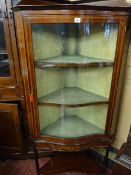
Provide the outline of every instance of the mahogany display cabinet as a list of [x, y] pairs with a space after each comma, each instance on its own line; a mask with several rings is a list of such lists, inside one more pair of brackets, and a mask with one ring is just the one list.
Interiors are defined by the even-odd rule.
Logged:
[[128, 26], [129, 14], [131, 7], [126, 1], [116, 6], [112, 1], [98, 2], [91, 2], [93, 3], [78, 1], [73, 2], [69, 1], [56, 2], [37, 0], [28, 1], [24, 0], [18, 3], [13, 9], [15, 17], [15, 21], [20, 64], [23, 82], [29, 129], [31, 138], [34, 140], [38, 148], [61, 151], [77, 151], [95, 147], [108, 147], [113, 139], [115, 132], [114, 126], [116, 117], [116, 112], [118, 108], [117, 103], [119, 99], [118, 93], [122, 83], [119, 83], [123, 75], [120, 70], [125, 61], [124, 52], [124, 43]]

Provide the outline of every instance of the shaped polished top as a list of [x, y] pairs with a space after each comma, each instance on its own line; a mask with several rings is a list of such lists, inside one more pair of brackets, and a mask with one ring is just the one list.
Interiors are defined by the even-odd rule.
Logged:
[[67, 9], [78, 10], [84, 9], [95, 10], [99, 10], [120, 11], [131, 12], [131, 0], [95, 0], [22, 0], [16, 5], [17, 6], [12, 8], [15, 10], [35, 10], [42, 9], [58, 9], [63, 10]]

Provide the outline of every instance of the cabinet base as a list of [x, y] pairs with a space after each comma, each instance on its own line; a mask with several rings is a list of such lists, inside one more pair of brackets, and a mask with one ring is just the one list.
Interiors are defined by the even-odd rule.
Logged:
[[41, 168], [40, 169], [39, 173], [41, 174], [48, 175], [57, 175], [58, 173], [69, 172], [81, 172], [86, 173], [91, 175], [92, 174], [98, 174], [96, 175], [102, 174], [100, 175], [104, 174], [105, 170], [105, 169], [100, 166], [90, 155], [86, 155], [85, 152], [79, 152], [75, 153], [59, 153], [55, 156]]

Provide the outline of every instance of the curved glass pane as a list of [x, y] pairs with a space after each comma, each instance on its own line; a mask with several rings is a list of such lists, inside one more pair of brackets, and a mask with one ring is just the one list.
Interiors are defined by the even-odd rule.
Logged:
[[47, 135], [65, 138], [75, 138], [95, 134], [104, 134], [106, 121], [109, 98], [111, 85], [117, 38], [119, 28], [118, 24], [110, 23], [67, 23], [63, 24], [32, 24], [32, 34], [34, 54], [35, 68], [37, 86], [37, 90], [39, 110], [39, 118], [41, 135]]

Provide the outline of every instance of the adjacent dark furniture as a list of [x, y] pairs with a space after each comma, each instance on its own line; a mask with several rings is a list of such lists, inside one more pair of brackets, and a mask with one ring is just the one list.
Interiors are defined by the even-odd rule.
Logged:
[[22, 153], [24, 149], [23, 132], [22, 125], [24, 117], [23, 115], [24, 111], [24, 99], [22, 82], [20, 73], [20, 69], [19, 65], [17, 48], [14, 21], [13, 14], [11, 10], [11, 6], [13, 6], [14, 1], [9, 0], [7, 1], [3, 0], [1, 1], [0, 2], [0, 153], [1, 157], [5, 157], [14, 154]]
[[123, 144], [119, 151], [117, 156], [116, 157], [114, 161], [114, 164], [112, 170], [112, 175], [127, 175], [131, 174], [131, 132], [130, 130], [128, 137], [127, 142]]

